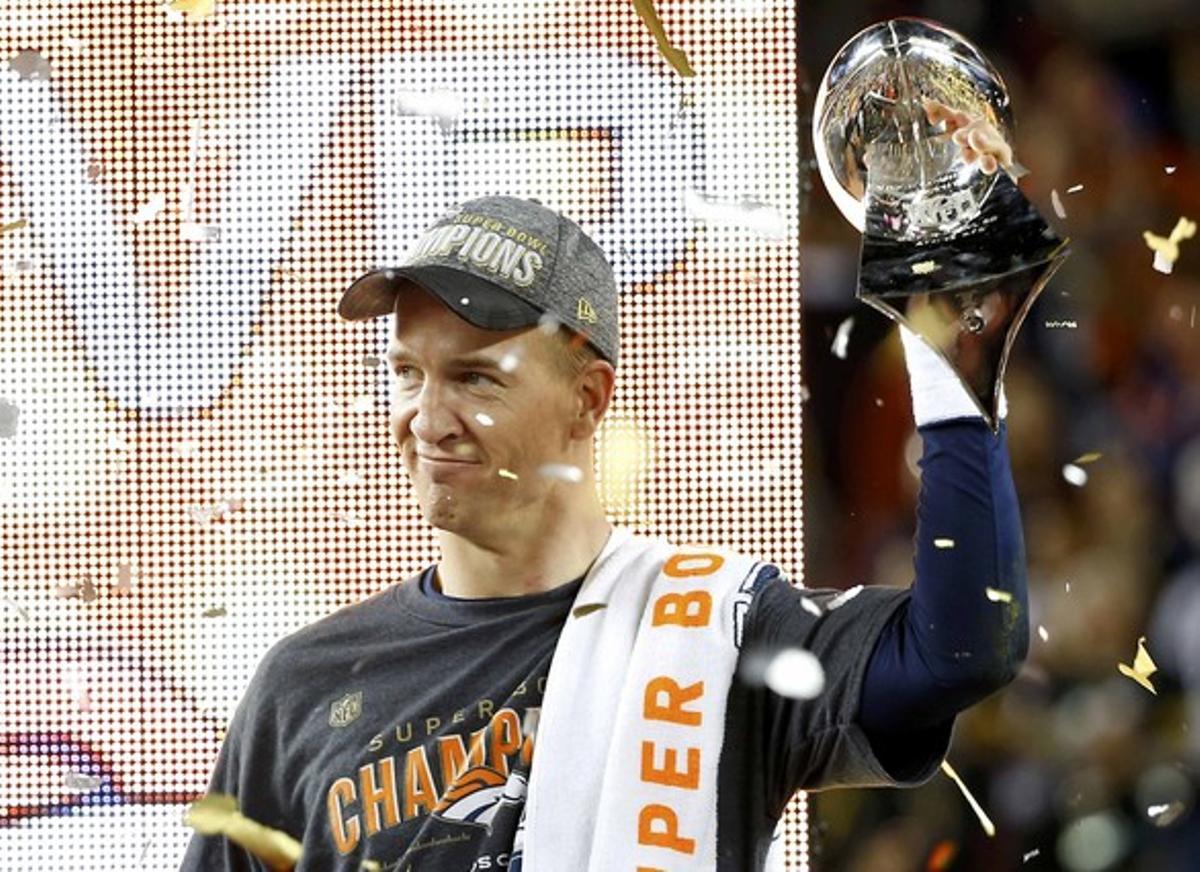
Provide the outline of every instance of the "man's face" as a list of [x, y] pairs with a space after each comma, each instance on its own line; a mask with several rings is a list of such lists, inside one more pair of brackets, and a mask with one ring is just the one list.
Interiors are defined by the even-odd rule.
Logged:
[[579, 487], [538, 474], [545, 463], [570, 463], [570, 423], [578, 405], [572, 386], [554, 361], [554, 340], [535, 327], [504, 331], [482, 330], [459, 317], [429, 293], [409, 287], [398, 295], [388, 363], [391, 375], [391, 428], [426, 520], [433, 526], [471, 538], [491, 539], [516, 525], [521, 509], [541, 508], [557, 487]]

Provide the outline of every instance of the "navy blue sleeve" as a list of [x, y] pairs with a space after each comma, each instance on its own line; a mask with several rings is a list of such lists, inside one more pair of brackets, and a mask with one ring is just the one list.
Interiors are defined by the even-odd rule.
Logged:
[[915, 541], [915, 579], [909, 599], [892, 614], [877, 638], [862, 686], [859, 722], [880, 760], [892, 770], [919, 756], [923, 736], [938, 744], [956, 714], [1013, 680], [1029, 646], [1027, 572], [1019, 507], [1009, 462], [1005, 425], [994, 435], [981, 419], [959, 419], [920, 427], [923, 448]]

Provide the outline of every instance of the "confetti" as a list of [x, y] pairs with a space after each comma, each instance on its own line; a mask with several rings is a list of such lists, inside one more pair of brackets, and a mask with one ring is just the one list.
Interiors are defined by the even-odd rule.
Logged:
[[538, 328], [544, 335], [552, 336], [559, 331], [561, 323], [557, 317], [550, 313], [545, 313], [539, 317], [538, 324]]
[[1077, 322], [1073, 320], [1053, 320], [1044, 322], [1046, 328], [1055, 329], [1077, 329]]
[[1048, 642], [1049, 635], [1047, 629], [1042, 625], [1038, 625], [1037, 631], [1039, 635], [1043, 642]]
[[360, 872], [383, 872], [384, 868], [380, 861], [369, 859], [364, 859], [360, 865]]
[[1172, 165], [1167, 165], [1169, 166], [1163, 167], [1167, 175], [1174, 174], [1176, 170], [1176, 166]]
[[29, 615], [27, 610], [17, 603], [7, 599], [5, 599], [0, 601], [0, 603], [9, 607], [16, 611], [19, 617], [24, 621], [29, 622]]
[[428, 92], [408, 90], [398, 91], [391, 101], [392, 114], [401, 116], [426, 117], [434, 119], [445, 134], [453, 131], [463, 114], [465, 107], [463, 97], [457, 92], [444, 89], [437, 89]]
[[668, 38], [654, 5], [653, 0], [632, 0], [634, 6], [639, 15], [653, 36], [661, 54], [681, 76], [690, 77], [695, 75], [685, 53], [674, 46]]
[[226, 609], [222, 606], [217, 606], [206, 609], [202, 614], [202, 617], [207, 618], [212, 618], [224, 616], [227, 614]]
[[572, 616], [576, 618], [580, 618], [608, 607], [606, 603], [592, 603], [578, 606], [572, 610]]
[[73, 584], [56, 586], [55, 595], [61, 598], [77, 598], [87, 602], [91, 602], [97, 600], [97, 592], [90, 576], [84, 576], [81, 582]]
[[160, 193], [154, 195], [145, 203], [141, 206], [132, 218], [133, 223], [139, 225], [144, 224], [154, 219], [165, 208], [166, 200], [165, 194]]
[[1068, 582], [1065, 582], [1065, 590], [1067, 594], [1069, 594], [1071, 590], [1071, 584], [1068, 580]]
[[990, 601], [995, 602], [1011, 603], [1013, 599], [1011, 592], [1001, 590], [988, 587], [986, 589], [986, 596]]
[[225, 794], [208, 794], [191, 804], [185, 813], [184, 823], [204, 835], [224, 835], [256, 856], [270, 869], [292, 869], [301, 858], [301, 844], [287, 833], [269, 828], [244, 816], [238, 810], [235, 798]]
[[824, 671], [817, 657], [809, 651], [796, 648], [789, 648], [781, 651], [770, 660], [764, 674], [764, 681], [767, 687], [781, 696], [796, 699], [813, 699], [823, 691], [825, 684], [825, 676]]
[[1072, 463], [1068, 463], [1063, 466], [1062, 471], [1063, 478], [1069, 483], [1077, 487], [1081, 487], [1087, 483], [1088, 477], [1087, 471]]
[[1102, 458], [1102, 454], [1098, 452], [1089, 452], [1082, 455], [1073, 461], [1075, 464], [1080, 465], [1094, 462]]
[[1167, 239], [1148, 231], [1143, 232], [1143, 237], [1147, 245], [1155, 254], [1153, 265], [1154, 269], [1165, 274], [1170, 274], [1179, 256], [1179, 246], [1181, 242], [1195, 236], [1197, 227], [1195, 222], [1181, 216]]
[[1031, 859], [1038, 857], [1040, 854], [1040, 849], [1034, 849], [1026, 853], [1023, 856], [1022, 862], [1027, 863]]
[[582, 482], [584, 477], [583, 472], [578, 466], [567, 464], [552, 463], [540, 466], [537, 471], [538, 475], [549, 478], [554, 478], [573, 483], [578, 483]]
[[474, 417], [481, 425], [489, 427], [494, 426], [495, 422], [491, 416], [483, 412], [478, 412]]
[[911, 270], [914, 275], [927, 275], [939, 269], [939, 265], [934, 260], [925, 260], [911, 265]]
[[503, 468], [498, 471], [498, 475], [503, 478], [511, 480], [518, 480], [519, 476], [509, 470]]
[[955, 540], [950, 538], [935, 538], [933, 543], [937, 549], [951, 549], [955, 547]]
[[9, 439], [15, 436], [17, 429], [20, 413], [19, 407], [5, 399], [0, 398], [0, 439]]
[[850, 316], [845, 319], [839, 324], [831, 349], [833, 354], [840, 359], [846, 359], [849, 336], [854, 324], [854, 316]]
[[927, 872], [944, 872], [949, 866], [957, 854], [958, 850], [957, 844], [949, 840], [943, 840], [936, 845], [931, 852], [926, 865]]
[[943, 761], [941, 769], [958, 787], [977, 816], [986, 834], [990, 837], [994, 837], [996, 832], [994, 824], [986, 813], [977, 802], [957, 773], [948, 761]]
[[827, 606], [827, 610], [832, 611], [844, 605], [857, 596], [863, 589], [863, 585], [860, 584], [850, 588], [834, 597]]
[[0, 236], [12, 232], [25, 228], [28, 223], [26, 219], [19, 219], [17, 220], [0, 225]]
[[220, 231], [219, 227], [201, 224], [193, 221], [185, 221], [180, 224], [180, 238], [185, 241], [196, 242], [218, 241], [220, 237]]
[[93, 776], [75, 772], [68, 772], [64, 777], [63, 784], [66, 789], [77, 792], [90, 792], [99, 788], [102, 783], [102, 779], [98, 776]]
[[802, 597], [800, 601], [802, 608], [819, 618], [823, 615], [819, 605], [810, 599]]
[[787, 234], [786, 222], [781, 212], [774, 206], [755, 200], [723, 201], [689, 190], [684, 195], [685, 208], [692, 218], [716, 226], [729, 226], [743, 228], [768, 239], [784, 239]]
[[133, 573], [131, 564], [124, 562], [118, 564], [117, 582], [113, 591], [118, 594], [129, 594], [132, 590], [132, 581]]
[[1067, 216], [1057, 189], [1052, 189], [1051, 196], [1051, 201], [1053, 209], [1057, 217], [1061, 220], [1065, 220]]
[[78, 54], [82, 52], [87, 45], [84, 40], [68, 35], [63, 35], [63, 43], [66, 48], [74, 54]]
[[17, 73], [21, 80], [49, 79], [51, 75], [51, 63], [38, 51], [31, 48], [19, 51], [7, 61], [10, 70]]
[[1077, 184], [1068, 188], [1067, 191], [1068, 194], [1074, 194], [1079, 192], [1083, 190], [1084, 186], [1081, 184]]
[[1167, 803], [1151, 805], [1147, 808], [1147, 816], [1154, 825], [1161, 828], [1169, 827], [1183, 816], [1188, 809], [1188, 804], [1177, 800]]
[[1138, 639], [1138, 649], [1132, 667], [1122, 663], [1118, 663], [1118, 671], [1123, 675], [1137, 682], [1156, 696], [1157, 692], [1150, 680], [1150, 676], [1157, 671], [1157, 667], [1146, 650], [1144, 644], [1147, 638], [1143, 636]]
[[503, 355], [498, 364], [502, 372], [509, 373], [514, 372], [519, 363], [519, 358], [515, 353], [509, 352]]
[[190, 22], [198, 22], [212, 16], [215, 10], [215, 0], [173, 0], [168, 7], [170, 11], [184, 14]]

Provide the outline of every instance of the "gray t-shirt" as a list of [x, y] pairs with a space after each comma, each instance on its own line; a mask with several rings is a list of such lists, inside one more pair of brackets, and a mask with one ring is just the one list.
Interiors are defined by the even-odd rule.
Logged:
[[[419, 575], [345, 608], [278, 642], [264, 658], [240, 702], [219, 755], [209, 790], [233, 794], [246, 816], [293, 835], [304, 844], [300, 872], [377, 869], [401, 872], [461, 872], [521, 868], [520, 851], [514, 851], [534, 745], [529, 710], [540, 707], [549, 665], [581, 579], [545, 593], [511, 598], [459, 601], [422, 592]], [[816, 699], [797, 702], [735, 676], [730, 691], [719, 771], [717, 870], [761, 870], [777, 819], [794, 791], [840, 786], [917, 785], [936, 773], [950, 739], [950, 725], [886, 771], [855, 721], [864, 673], [879, 632], [909, 594], [906, 590], [870, 586], [832, 612], [823, 607], [840, 591], [797, 589], [768, 565], [756, 581], [741, 654], [796, 645], [814, 653], [825, 668], [826, 688]], [[222, 837], [193, 837], [182, 870], [259, 870], [265, 867]], [[820, 618], [801, 605], [802, 596], [821, 606]]]

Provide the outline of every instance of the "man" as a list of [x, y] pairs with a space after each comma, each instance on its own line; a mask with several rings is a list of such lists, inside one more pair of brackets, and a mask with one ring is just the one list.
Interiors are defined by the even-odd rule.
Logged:
[[[681, 869], [745, 870], [782, 867], [770, 852], [777, 820], [793, 792], [845, 785], [916, 785], [933, 776], [943, 759], [956, 713], [1010, 682], [1027, 650], [1028, 630], [1023, 542], [1003, 427], [993, 435], [940, 358], [910, 335], [904, 340], [924, 449], [913, 589], [865, 588], [853, 596], [795, 587], [771, 564], [710, 548], [682, 548], [610, 525], [595, 491], [592, 442], [613, 394], [618, 357], [617, 294], [610, 267], [595, 245], [573, 222], [532, 201], [490, 196], [455, 208], [429, 229], [403, 266], [364, 275], [343, 296], [338, 312], [354, 321], [393, 314], [391, 426], [423, 514], [436, 531], [442, 557], [436, 565], [281, 641], [266, 655], [235, 714], [210, 789], [235, 796], [244, 815], [302, 841], [298, 870]], [[807, 650], [821, 663], [825, 688], [811, 698], [787, 698], [763, 685], [761, 662], [790, 647]], [[195, 836], [183, 869], [266, 869], [227, 838]]]

